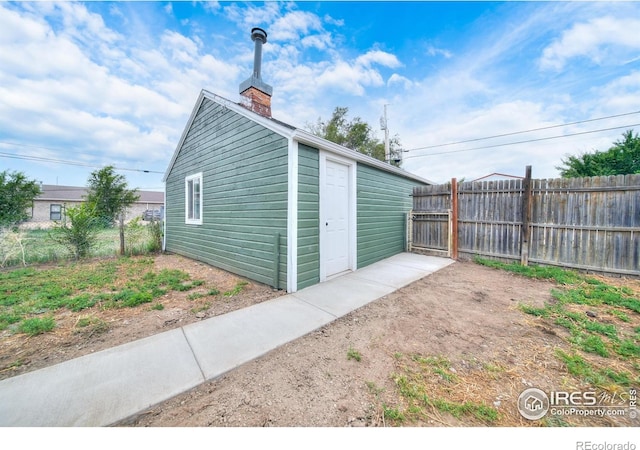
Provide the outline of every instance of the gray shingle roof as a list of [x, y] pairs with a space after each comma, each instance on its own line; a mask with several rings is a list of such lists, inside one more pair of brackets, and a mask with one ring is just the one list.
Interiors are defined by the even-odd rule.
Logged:
[[[87, 187], [54, 185], [47, 185], [43, 184], [41, 187], [41, 193], [36, 200], [45, 201], [83, 201], [87, 193]], [[155, 191], [142, 191], [140, 190], [136, 192], [140, 195], [139, 203], [164, 203], [164, 193]]]

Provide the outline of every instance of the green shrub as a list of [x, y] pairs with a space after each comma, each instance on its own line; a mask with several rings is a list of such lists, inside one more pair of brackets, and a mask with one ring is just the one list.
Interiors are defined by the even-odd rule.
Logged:
[[147, 252], [154, 253], [162, 251], [163, 234], [164, 228], [162, 221], [152, 221], [147, 227], [150, 238], [147, 247]]
[[140, 254], [144, 252], [142, 241], [146, 232], [146, 227], [140, 223], [140, 218], [136, 217], [124, 226], [125, 244], [125, 253], [130, 256]]
[[72, 255], [76, 259], [84, 258], [90, 255], [92, 249], [96, 244], [99, 230], [98, 221], [95, 216], [94, 212], [85, 202], [80, 205], [66, 208], [66, 216], [69, 220], [64, 222], [58, 223], [50, 230], [49, 235], [50, 239], [66, 248]]

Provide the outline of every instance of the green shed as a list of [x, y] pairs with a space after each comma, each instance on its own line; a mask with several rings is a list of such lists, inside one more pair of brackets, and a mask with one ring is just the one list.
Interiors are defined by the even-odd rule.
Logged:
[[266, 40], [266, 32], [255, 28], [251, 33], [257, 48], [253, 76], [240, 85], [242, 103], [236, 103], [204, 90], [200, 94], [165, 174], [165, 250], [192, 258], [269, 285], [292, 292], [357, 269], [404, 251], [405, 247], [405, 218], [412, 205], [411, 193], [414, 186], [432, 183], [396, 167], [326, 140], [305, 131], [271, 118], [271, 87], [260, 80], [259, 48]]

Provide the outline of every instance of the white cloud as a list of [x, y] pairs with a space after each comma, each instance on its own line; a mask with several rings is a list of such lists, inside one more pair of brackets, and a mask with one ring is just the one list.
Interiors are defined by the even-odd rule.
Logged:
[[602, 64], [612, 59], [616, 59], [630, 51], [640, 50], [640, 40], [639, 36], [640, 24], [640, 19], [632, 18], [616, 18], [609, 15], [573, 25], [570, 29], [562, 33], [562, 36], [544, 49], [540, 61], [540, 68], [559, 70], [563, 69], [568, 60], [577, 57], [586, 57], [596, 64]]
[[276, 19], [270, 26], [270, 35], [273, 40], [284, 41], [296, 40], [312, 31], [322, 31], [322, 20], [316, 15], [308, 12], [298, 11], [293, 11], [287, 13], [283, 16]]
[[360, 56], [356, 60], [356, 64], [368, 68], [375, 64], [391, 68], [395, 68], [401, 66], [401, 64], [395, 55], [383, 51], [377, 50], [372, 50]]
[[383, 81], [379, 73], [373, 70], [364, 69], [360, 66], [356, 65], [351, 65], [344, 61], [338, 61], [322, 73], [316, 77], [318, 87], [327, 90], [337, 90], [354, 95], [360, 96], [364, 94], [366, 85], [381, 85]]
[[116, 32], [106, 27], [102, 17], [98, 14], [89, 12], [84, 5], [70, 2], [60, 2], [55, 5], [55, 9], [59, 9], [59, 14], [56, 10], [57, 14], [62, 17], [64, 28], [63, 33], [72, 36], [78, 41], [90, 45], [95, 45], [96, 40], [112, 44], [121, 39], [121, 36]]
[[275, 2], [266, 2], [261, 6], [256, 6], [250, 3], [241, 7], [234, 3], [228, 6], [223, 7], [222, 9], [227, 18], [239, 25], [244, 29], [250, 29], [257, 26], [264, 26], [273, 22], [281, 16], [281, 7], [279, 3]]
[[396, 73], [394, 73], [389, 78], [387, 82], [388, 87], [389, 86], [396, 85], [401, 85], [404, 89], [408, 89], [412, 87], [415, 83], [408, 78], [400, 75]]
[[204, 5], [205, 10], [213, 12], [218, 12], [221, 8], [221, 4], [217, 1], [206, 1], [205, 0]]
[[451, 58], [453, 55], [451, 52], [445, 49], [436, 48], [436, 47], [430, 45], [427, 49], [427, 54], [434, 57], [440, 55], [447, 59]]
[[306, 81], [320, 91], [315, 95], [323, 95], [323, 92], [334, 91], [340, 91], [356, 96], [364, 96], [367, 87], [378, 87], [384, 85], [383, 77], [379, 70], [372, 66], [377, 65], [393, 68], [401, 65], [396, 56], [389, 53], [377, 50], [371, 50], [355, 58], [351, 63], [341, 59], [312, 66], [312, 78]]
[[329, 48], [333, 47], [332, 38], [329, 33], [324, 33], [308, 36], [302, 37], [301, 43], [304, 48], [315, 48], [319, 50], [325, 50]]
[[177, 32], [165, 30], [165, 31], [161, 38], [161, 44], [164, 51], [171, 54], [171, 58], [176, 62], [181, 63], [192, 63], [198, 54], [198, 44], [191, 39]]
[[[640, 104], [640, 70], [636, 70], [615, 79], [598, 88], [593, 90], [594, 105], [597, 105], [593, 114], [599, 116], [611, 115], [622, 112], [628, 112], [637, 111]], [[640, 116], [636, 115], [627, 117], [623, 120], [630, 124], [635, 124], [640, 122]]]
[[[0, 29], [4, 30], [0, 47], [0, 115], [3, 119], [3, 138], [26, 142], [46, 142], [47, 146], [69, 148], [69, 154], [57, 156], [62, 159], [86, 158], [93, 152], [103, 154], [100, 163], [132, 160], [157, 161], [163, 164], [171, 154], [199, 90], [204, 87], [219, 86], [225, 94], [238, 75], [240, 69], [232, 63], [225, 63], [201, 51], [202, 44], [197, 37], [188, 37], [173, 31], [166, 31], [156, 38], [152, 46], [147, 47], [135, 40], [124, 40], [120, 34], [108, 28], [82, 5], [74, 4], [36, 9], [32, 12], [0, 5]], [[43, 19], [42, 14], [46, 14], [50, 23], [60, 19], [55, 29]], [[101, 46], [113, 41], [119, 42], [115, 48]], [[95, 45], [85, 45], [91, 36]]]
[[[3, 31], [0, 35], [0, 44], [4, 45], [13, 44], [21, 44], [28, 43], [35, 40], [38, 41], [45, 39], [50, 30], [48, 26], [41, 20], [26, 15], [22, 16], [17, 12], [3, 8], [0, 18], [0, 27]], [[0, 47], [0, 51], [4, 53], [8, 53], [9, 49]]]

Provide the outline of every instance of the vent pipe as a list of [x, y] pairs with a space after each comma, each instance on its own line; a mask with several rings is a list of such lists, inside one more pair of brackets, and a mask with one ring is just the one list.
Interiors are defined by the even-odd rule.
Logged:
[[256, 79], [261, 80], [261, 67], [262, 49], [262, 45], [267, 42], [267, 35], [265, 31], [259, 28], [253, 28], [252, 31], [251, 37], [255, 44], [254, 53], [254, 68], [253, 75]]

